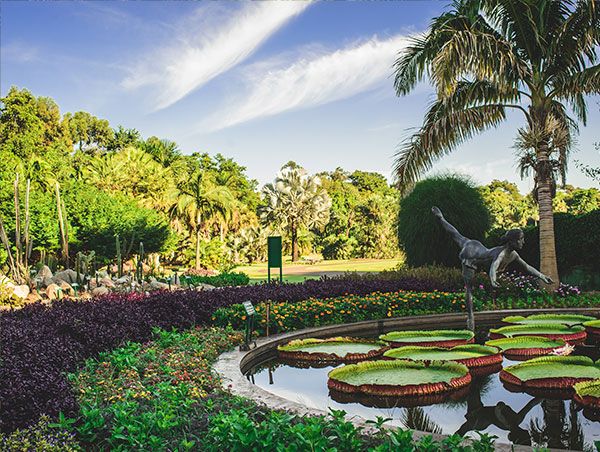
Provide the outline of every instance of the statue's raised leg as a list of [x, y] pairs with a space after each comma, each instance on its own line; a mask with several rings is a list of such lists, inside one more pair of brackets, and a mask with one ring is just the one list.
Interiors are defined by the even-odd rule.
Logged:
[[475, 327], [474, 312], [472, 294], [472, 284], [475, 273], [474, 269], [463, 265], [462, 270], [466, 290], [465, 295], [465, 305], [467, 312], [467, 329], [475, 332]]

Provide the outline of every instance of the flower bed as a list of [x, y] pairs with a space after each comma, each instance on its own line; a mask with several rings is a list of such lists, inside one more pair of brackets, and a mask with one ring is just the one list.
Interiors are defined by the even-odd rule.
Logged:
[[[270, 330], [271, 334], [319, 326], [354, 322], [392, 317], [456, 312], [464, 312], [463, 293], [402, 291], [386, 293], [376, 292], [366, 295], [347, 295], [329, 298], [312, 298], [295, 303], [281, 302], [272, 302], [270, 313]], [[584, 307], [600, 305], [600, 295], [583, 295], [545, 300], [526, 300], [527, 306], [523, 300], [496, 300], [496, 304], [476, 302], [476, 310], [522, 308], [567, 307]], [[229, 307], [217, 309], [212, 317], [212, 323], [222, 326], [230, 325], [236, 329], [243, 329], [246, 317], [246, 313], [241, 303]], [[255, 306], [256, 312], [255, 324], [257, 333], [263, 335], [266, 331], [266, 303], [261, 303]]]
[[337, 296], [349, 293], [364, 295], [378, 290], [395, 291], [400, 289], [421, 290], [432, 290], [436, 288], [433, 283], [412, 278], [404, 278], [391, 281], [359, 278], [334, 278], [295, 284], [266, 284], [251, 286], [231, 287], [200, 292], [196, 291], [159, 292], [148, 294], [115, 294], [87, 301], [64, 300], [49, 306], [34, 303], [18, 311], [0, 313], [0, 381], [10, 381], [11, 385], [0, 385], [0, 431], [9, 431], [32, 424], [44, 413], [54, 418], [61, 412], [72, 415], [77, 409], [77, 402], [63, 373], [75, 370], [77, 364], [103, 351], [112, 350], [127, 341], [144, 342], [151, 338], [152, 329], [156, 327], [167, 329], [187, 329], [195, 325], [210, 324], [211, 315], [219, 308], [233, 305], [245, 299], [255, 303], [267, 300], [295, 302], [312, 297]]

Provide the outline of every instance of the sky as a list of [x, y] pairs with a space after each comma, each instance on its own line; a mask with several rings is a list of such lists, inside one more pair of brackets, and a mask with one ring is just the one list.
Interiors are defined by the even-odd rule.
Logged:
[[[73, 1], [33, 2], [0, 0], [0, 93], [3, 97], [11, 86], [29, 89], [34, 95], [54, 98], [63, 113], [84, 110], [109, 121], [112, 127], [136, 128], [145, 139], [153, 135], [175, 141], [184, 153], [203, 152], [231, 157], [247, 168], [247, 175], [263, 184], [272, 180], [281, 166], [292, 159], [312, 173], [336, 169], [376, 171], [393, 180], [392, 168], [398, 143], [421, 124], [425, 112], [435, 95], [429, 83], [419, 84], [411, 94], [398, 98], [393, 90], [393, 63], [412, 36], [426, 31], [431, 19], [442, 12], [448, 2], [421, 0], [387, 2], [221, 1]], [[512, 113], [504, 124], [461, 145], [453, 153], [437, 161], [429, 174], [457, 172], [470, 176], [476, 183], [487, 183], [496, 178], [516, 182], [523, 193], [533, 188], [531, 179], [519, 180], [513, 143], [518, 127], [523, 124], [523, 117]], [[589, 98], [589, 126], [581, 128], [577, 149], [571, 159], [595, 166], [600, 165], [600, 153], [593, 147], [600, 134], [593, 126], [600, 120], [599, 98]], [[571, 163], [568, 182], [581, 187], [598, 186]]]

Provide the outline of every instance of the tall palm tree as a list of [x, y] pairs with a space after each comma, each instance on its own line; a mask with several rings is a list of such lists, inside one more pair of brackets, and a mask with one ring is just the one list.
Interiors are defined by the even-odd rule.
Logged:
[[290, 235], [293, 263], [299, 259], [298, 234], [300, 228], [324, 227], [329, 221], [331, 200], [326, 191], [322, 186], [319, 176], [309, 176], [304, 169], [298, 166], [292, 166], [286, 165], [278, 174], [274, 183], [268, 184], [263, 188], [263, 195], [265, 203], [260, 209], [261, 220], [268, 225], [275, 224], [288, 231]]
[[417, 180], [421, 172], [430, 168], [435, 160], [451, 151], [475, 134], [496, 126], [505, 119], [508, 108], [524, 114], [526, 125], [519, 132], [519, 147], [525, 151], [521, 159], [522, 170], [532, 169], [535, 177], [535, 191], [540, 213], [540, 236], [541, 270], [559, 284], [555, 251], [552, 200], [557, 175], [564, 176], [573, 133], [577, 131], [577, 121], [568, 115], [567, 107], [581, 123], [586, 124], [586, 101], [584, 96], [600, 93], [600, 67], [597, 62], [597, 47], [600, 41], [598, 4], [592, 0], [455, 0], [449, 11], [433, 19], [430, 29], [422, 36], [416, 37], [395, 63], [395, 89], [399, 96], [408, 94], [418, 82], [428, 77], [437, 89], [437, 98], [426, 114], [422, 127], [402, 144], [396, 156], [395, 171], [400, 188], [407, 189]]
[[200, 270], [200, 246], [202, 231], [207, 232], [207, 222], [216, 215], [226, 217], [236, 203], [236, 201], [231, 192], [227, 187], [214, 184], [204, 171], [196, 171], [188, 181], [179, 185], [176, 199], [172, 209], [172, 213], [183, 218], [184, 220], [195, 233], [196, 238], [195, 255], [195, 268]]

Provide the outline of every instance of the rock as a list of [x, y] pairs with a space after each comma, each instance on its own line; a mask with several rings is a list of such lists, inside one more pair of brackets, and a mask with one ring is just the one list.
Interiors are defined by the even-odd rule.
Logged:
[[107, 271], [103, 270], [100, 270], [96, 272], [98, 276], [100, 279], [105, 278], [109, 276]]
[[150, 284], [150, 288], [153, 290], [169, 290], [169, 284], [160, 282], [158, 281], [152, 281]]
[[[70, 284], [73, 283], [77, 282], [77, 272], [71, 269], [67, 269], [56, 273], [53, 278], [54, 282], [58, 284], [63, 281]], [[80, 277], [82, 280], [84, 275], [80, 274]]]
[[74, 290], [72, 286], [69, 283], [62, 281], [59, 285], [63, 292], [63, 294], [68, 295], [74, 295]]
[[[54, 283], [54, 281], [52, 277], [45, 277], [41, 282], [41, 286], [44, 287], [48, 287], [49, 285]], [[36, 282], [37, 284], [37, 281]]]
[[110, 291], [108, 287], [102, 286], [101, 286], [94, 288], [92, 291], [92, 296], [97, 297], [107, 295]]
[[11, 280], [7, 277], [3, 275], [0, 275], [0, 285], [7, 288], [11, 290], [14, 290], [16, 286], [16, 284]]
[[26, 299], [27, 303], [33, 303], [38, 302], [42, 300], [41, 296], [35, 292], [31, 292], [27, 297]]
[[122, 276], [122, 277], [116, 280], [115, 283], [119, 285], [128, 284], [130, 283], [131, 279], [131, 277], [127, 276]]
[[53, 283], [49, 285], [48, 285], [45, 292], [48, 299], [50, 300], [54, 300], [58, 299], [58, 295], [60, 287], [57, 284]]
[[20, 286], [15, 286], [13, 290], [13, 296], [14, 296], [20, 299], [26, 299], [30, 293], [30, 289], [28, 285], [18, 285]]
[[42, 281], [47, 278], [52, 278], [53, 274], [51, 270], [48, 266], [44, 265], [40, 268], [34, 279], [36, 281]]
[[110, 288], [114, 288], [115, 287], [115, 283], [108, 277], [103, 277], [103, 278], [99, 280], [100, 285]]
[[208, 290], [212, 290], [216, 287], [208, 284], [201, 283], [196, 286], [196, 290], [199, 291]]

